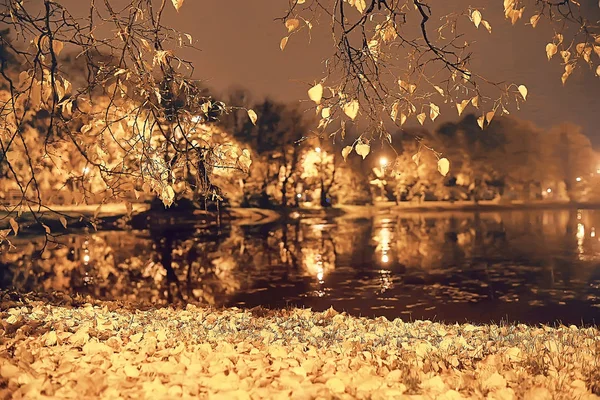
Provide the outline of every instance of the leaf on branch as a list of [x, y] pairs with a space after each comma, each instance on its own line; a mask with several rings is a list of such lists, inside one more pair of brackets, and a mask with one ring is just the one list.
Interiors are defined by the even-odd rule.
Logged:
[[548, 43], [546, 46], [546, 52], [548, 60], [549, 60], [557, 53], [558, 49], [558, 47], [553, 43]]
[[330, 107], [326, 107], [321, 110], [321, 116], [326, 119], [330, 117], [331, 113], [331, 111]]
[[524, 85], [519, 85], [518, 90], [519, 92], [522, 96], [525, 101], [527, 98], [528, 90], [526, 86]]
[[446, 176], [448, 174], [450, 166], [449, 160], [446, 158], [442, 158], [438, 160], [438, 170], [442, 176]]
[[397, 101], [393, 103], [391, 110], [390, 116], [393, 122], [395, 122], [396, 121], [399, 110], [399, 102]]
[[351, 146], [347, 146], [342, 149], [342, 156], [344, 160], [345, 161], [346, 161], [348, 156], [352, 151], [353, 147]]
[[400, 124], [401, 126], [406, 122], [407, 118], [407, 116], [403, 113], [401, 113], [400, 116]]
[[425, 113], [421, 113], [417, 115], [417, 120], [421, 123], [419, 124], [423, 125], [426, 119], [426, 115]]
[[59, 219], [64, 228], [67, 229], [67, 221], [65, 217], [63, 216], [62, 215]]
[[600, 77], [600, 65], [598, 65], [596, 69], [596, 75]]
[[471, 100], [472, 105], [477, 108], [478, 108], [478, 106], [479, 96], [474, 96]]
[[47, 235], [51, 234], [51, 230], [50, 227], [42, 223], [43, 224], [41, 224], [45, 231]]
[[433, 103], [430, 103], [430, 117], [433, 122], [440, 114], [440, 111], [439, 106]]
[[359, 108], [359, 103], [356, 99], [344, 105], [344, 112], [350, 119], [354, 120], [358, 114]]
[[161, 199], [166, 208], [172, 205], [175, 198], [175, 194], [173, 188], [169, 185], [167, 185], [163, 190], [161, 194]]
[[288, 31], [288, 33], [290, 33], [298, 28], [300, 24], [300, 21], [297, 19], [293, 18], [285, 21], [285, 25]]
[[370, 151], [370, 145], [361, 141], [356, 145], [355, 150], [358, 155], [362, 156], [363, 160], [364, 160], [369, 153]]
[[471, 15], [471, 18], [476, 27], [478, 28], [482, 20], [482, 15], [480, 11], [476, 10], [474, 10]]
[[411, 157], [414, 163], [418, 166], [420, 165], [420, 160], [421, 154], [422, 153], [418, 152]]
[[360, 14], [361, 13], [362, 14], [367, 7], [366, 4], [366, 0], [347, 0], [350, 5], [356, 7]]
[[280, 42], [280, 48], [282, 52], [285, 48], [290, 37], [286, 36], [282, 38]]
[[172, 3], [177, 12], [178, 11], [179, 11], [184, 1], [185, 0], [172, 0]]
[[464, 100], [460, 103], [456, 103], [456, 107], [458, 112], [458, 115], [461, 116], [461, 115], [471, 100], [469, 99], [465, 99], [467, 100]]
[[486, 120], [488, 124], [488, 126], [491, 122], [491, 121], [495, 115], [495, 111], [491, 111], [487, 113], [486, 114]]
[[311, 89], [308, 90], [308, 95], [310, 99], [311, 100], [317, 104], [320, 104], [322, 98], [323, 92], [323, 87], [321, 83], [314, 85]]
[[17, 235], [19, 230], [19, 226], [15, 219], [14, 218], [10, 218], [9, 221], [9, 223], [13, 231], [15, 236]]
[[538, 23], [541, 18], [541, 15], [539, 14], [534, 14], [530, 19], [530, 23], [534, 29], [536, 27]]
[[485, 27], [490, 34], [492, 33], [492, 28], [490, 24], [487, 20], [482, 20], [481, 24]]
[[483, 130], [484, 128], [485, 117], [484, 116], [480, 116], [477, 120], [477, 122], [480, 128]]
[[440, 87], [436, 85], [434, 85], [434, 88], [437, 90], [440, 95], [444, 96], [444, 90]]
[[247, 113], [250, 119], [254, 126], [255, 124], [256, 126], [257, 118], [258, 118], [256, 112], [253, 110], [248, 108]]
[[573, 71], [574, 69], [574, 65], [572, 64], [566, 64], [565, 67], [565, 71], [562, 76], [561, 78], [563, 86], [564, 85], [565, 85], [567, 80]]

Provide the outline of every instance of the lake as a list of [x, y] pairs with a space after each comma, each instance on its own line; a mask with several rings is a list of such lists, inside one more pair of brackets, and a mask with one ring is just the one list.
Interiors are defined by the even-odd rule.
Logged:
[[383, 215], [372, 218], [334, 217], [296, 214], [286, 220], [271, 224], [242, 226], [233, 224], [219, 228], [189, 219], [173, 223], [153, 219], [147, 229], [82, 232], [61, 237], [62, 247], [48, 246], [41, 259], [32, 256], [44, 241], [40, 236], [16, 239], [17, 250], [2, 249], [0, 256], [0, 287], [29, 291], [61, 291], [85, 294], [101, 299], [130, 301], [143, 306], [191, 302], [216, 306], [263, 307], [273, 308], [302, 307], [323, 310], [333, 306], [336, 310], [362, 316], [480, 323], [499, 322], [590, 324], [600, 321], [600, 236], [596, 236], [596, 227], [600, 227], [600, 211], [568, 209], [488, 212], [436, 212]]

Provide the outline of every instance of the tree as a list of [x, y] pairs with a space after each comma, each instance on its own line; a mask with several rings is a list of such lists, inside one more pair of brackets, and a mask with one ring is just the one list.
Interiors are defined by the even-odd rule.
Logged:
[[[339, 126], [349, 120], [355, 121], [360, 115], [367, 125], [362, 137], [365, 144], [376, 138], [391, 139], [387, 127], [392, 123], [400, 127], [411, 117], [423, 124], [428, 119], [435, 120], [448, 104], [457, 109], [459, 115], [468, 108], [474, 107], [479, 115], [477, 122], [482, 129], [497, 116], [507, 114], [527, 98], [529, 88], [519, 83], [503, 83], [499, 77], [485, 77], [470, 67], [474, 45], [479, 35], [491, 33], [493, 28], [485, 18], [486, 13], [477, 2], [457, 11], [454, 2], [434, 4], [423, 0], [317, 0], [313, 1], [291, 0], [289, 9], [281, 19], [288, 31], [281, 43], [282, 51], [291, 40], [307, 31], [310, 36], [313, 26], [324, 21], [331, 25], [335, 49], [334, 54], [325, 62], [326, 68], [323, 77], [309, 89], [308, 95], [322, 114], [320, 127], [324, 128], [332, 124]], [[549, 23], [556, 34], [544, 45], [549, 59], [561, 59], [564, 66], [564, 72], [561, 78], [564, 84], [576, 68], [587, 65], [600, 75], [600, 66], [596, 66], [600, 55], [600, 23], [585, 16], [597, 4], [569, 0], [503, 0], [504, 15], [514, 25], [523, 20], [534, 28], [541, 23]]]

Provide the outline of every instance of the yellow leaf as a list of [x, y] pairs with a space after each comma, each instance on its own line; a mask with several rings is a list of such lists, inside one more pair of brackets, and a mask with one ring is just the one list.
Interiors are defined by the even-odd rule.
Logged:
[[288, 33], [290, 33], [299, 27], [300, 23], [301, 22], [297, 19], [293, 18], [285, 21], [285, 25], [288, 31]]
[[526, 100], [528, 92], [528, 90], [526, 86], [524, 85], [520, 85], [518, 88], [519, 93], [521, 94], [524, 99], [525, 100]]
[[329, 118], [331, 113], [330, 112], [330, 107], [327, 107], [322, 109], [321, 114], [322, 118]]
[[407, 116], [403, 113], [401, 113], [400, 118], [400, 125], [402, 125], [406, 122], [407, 118]]
[[59, 219], [61, 223], [66, 230], [67, 227], [67, 221], [65, 217], [61, 216]]
[[289, 37], [287, 36], [285, 37], [283, 37], [280, 42], [280, 48], [282, 52], [285, 48], [287, 44]]
[[399, 102], [397, 101], [393, 103], [390, 115], [391, 119], [395, 122], [398, 114], [399, 108]]
[[308, 92], [308, 95], [311, 100], [317, 104], [320, 104], [322, 98], [323, 92], [323, 87], [321, 83], [314, 85]]
[[343, 381], [337, 377], [332, 377], [327, 380], [325, 384], [326, 384], [326, 386], [331, 392], [340, 394], [345, 392], [346, 389]]
[[135, 378], [139, 377], [140, 373], [140, 372], [135, 366], [131, 365], [126, 365], [124, 368], [124, 372], [126, 377]]
[[359, 104], [358, 100], [352, 100], [352, 101], [344, 105], [344, 112], [347, 116], [353, 120], [355, 119], [358, 113], [359, 109]]
[[432, 103], [430, 103], [430, 117], [433, 122], [440, 114], [439, 108], [436, 104]]
[[19, 226], [15, 219], [11, 217], [9, 220], [9, 223], [13, 231], [15, 236], [18, 234]]
[[254, 126], [255, 124], [256, 126], [257, 119], [257, 115], [255, 111], [251, 109], [249, 109], [248, 108], [247, 113], [250, 119]]
[[486, 28], [489, 33], [492, 33], [492, 28], [490, 24], [487, 20], [482, 20], [481, 24]]
[[600, 77], [600, 65], [598, 65], [596, 69], [596, 75]]
[[419, 124], [423, 125], [426, 118], [426, 114], [425, 113], [421, 113], [417, 115], [417, 120], [421, 123]]
[[539, 14], [535, 14], [530, 18], [530, 22], [533, 28], [535, 28], [537, 25], [541, 17], [541, 15]]
[[178, 12], [181, 7], [184, 1], [185, 0], [172, 0], [172, 3], [175, 9], [176, 9]]
[[351, 147], [353, 146], [347, 146], [342, 149], [342, 154], [344, 161], [346, 161], [348, 156], [351, 152], [353, 148]]
[[482, 20], [482, 15], [480, 11], [476, 10], [475, 9], [471, 15], [472, 20], [476, 27], [478, 28]]
[[478, 108], [478, 102], [479, 98], [478, 96], [474, 96], [471, 100], [471, 104], [472, 103], [474, 107]]
[[444, 96], [444, 91], [441, 87], [434, 85], [434, 87], [438, 92], [439, 94], [440, 92], [440, 95]]
[[362, 156], [363, 159], [365, 159], [367, 155], [368, 155], [370, 151], [370, 145], [361, 141], [356, 145], [355, 150], [358, 155]]
[[549, 60], [557, 53], [558, 49], [558, 47], [553, 43], [548, 43], [546, 46], [546, 52], [548, 60]]
[[[361, 14], [363, 13], [366, 8], [366, 1], [364, 0], [350, 0], [354, 2], [354, 5]], [[352, 4], [351, 2], [350, 4]]]
[[458, 111], [458, 115], [460, 116], [463, 112], [464, 110], [471, 100], [467, 99], [465, 100], [464, 100], [460, 103], [456, 103], [456, 107]]
[[53, 331], [49, 331], [45, 336], [44, 345], [47, 346], [53, 346], [57, 344], [57, 335], [56, 331], [52, 330]]
[[491, 111], [487, 113], [486, 114], [486, 119], [488, 124], [490, 124], [495, 114], [495, 111]]
[[448, 174], [450, 166], [449, 160], [446, 158], [442, 158], [438, 160], [438, 170], [442, 176], [446, 176]]
[[485, 118], [486, 117], [482, 116], [477, 119], [477, 122], [480, 128], [482, 129], [484, 128], [484, 124]]
[[420, 165], [420, 161], [421, 153], [419, 152], [415, 154], [412, 157], [413, 162], [418, 166]]

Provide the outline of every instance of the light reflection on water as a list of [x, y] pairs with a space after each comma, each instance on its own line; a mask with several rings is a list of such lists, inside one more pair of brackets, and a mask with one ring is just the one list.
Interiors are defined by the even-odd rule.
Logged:
[[502, 319], [537, 322], [587, 323], [600, 320], [600, 238], [596, 237], [596, 226], [600, 226], [600, 211], [574, 210], [550, 210], [483, 213], [430, 213], [357, 219], [297, 218], [286, 223], [257, 226], [232, 226], [220, 231], [191, 226], [151, 226], [149, 230], [128, 232], [116, 231], [65, 237], [66, 247], [48, 250], [42, 259], [32, 259], [36, 242], [17, 242], [17, 251], [0, 253], [0, 287], [16, 287], [22, 290], [73, 290], [100, 298], [160, 304], [191, 301], [220, 306], [253, 307], [259, 305], [271, 307], [303, 306], [321, 310], [330, 306], [358, 315], [412, 318], [431, 318], [449, 321], [498, 321]]

